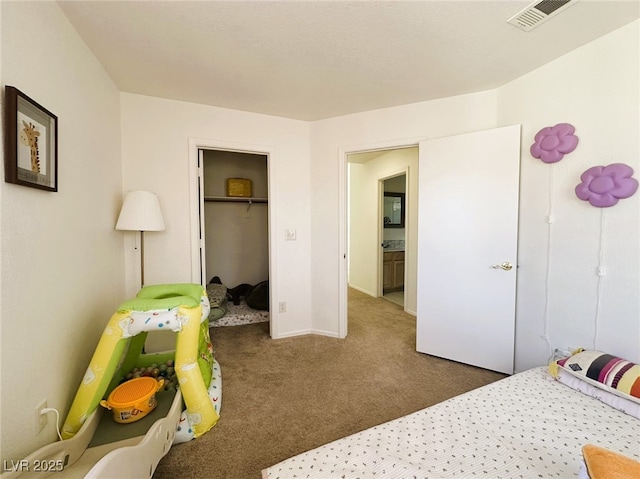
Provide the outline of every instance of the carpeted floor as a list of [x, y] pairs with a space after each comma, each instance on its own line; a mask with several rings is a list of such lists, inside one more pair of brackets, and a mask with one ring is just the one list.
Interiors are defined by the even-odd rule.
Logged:
[[354, 290], [349, 290], [349, 336], [343, 340], [314, 335], [276, 340], [268, 338], [269, 323], [262, 323], [211, 329], [216, 356], [222, 370], [222, 407], [220, 421], [210, 432], [188, 443], [173, 446], [157, 467], [153, 479], [237, 479], [259, 479], [261, 470], [289, 457], [339, 438], [409, 413], [502, 378], [501, 374], [421, 354], [415, 351], [415, 318], [403, 312], [401, 307], [387, 300], [373, 298]]

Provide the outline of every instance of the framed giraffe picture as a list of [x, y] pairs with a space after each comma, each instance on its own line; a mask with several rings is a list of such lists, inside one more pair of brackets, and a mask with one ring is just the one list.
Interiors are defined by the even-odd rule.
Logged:
[[54, 192], [58, 190], [57, 116], [14, 87], [5, 86], [5, 181], [7, 182]]

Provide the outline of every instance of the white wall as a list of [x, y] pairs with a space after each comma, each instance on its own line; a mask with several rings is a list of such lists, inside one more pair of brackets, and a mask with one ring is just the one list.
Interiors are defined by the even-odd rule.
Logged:
[[[574, 188], [580, 181], [580, 175], [589, 167], [620, 162], [633, 166], [635, 179], [640, 178], [639, 121], [640, 103], [639, 62], [639, 22], [636, 21], [541, 68], [499, 89], [499, 125], [522, 123], [521, 203], [517, 308], [516, 354], [516, 371], [542, 363], [549, 354], [544, 338], [546, 256], [550, 253], [548, 320], [548, 335], [553, 347], [581, 346], [592, 349], [595, 330], [597, 275], [602, 213], [606, 221], [603, 229], [605, 274], [602, 285], [596, 347], [635, 361], [640, 360], [640, 225], [640, 193], [621, 201], [614, 207], [603, 209], [593, 207], [575, 197]], [[529, 149], [538, 130], [566, 121], [575, 126], [579, 142], [577, 149], [552, 167], [531, 156]], [[547, 241], [550, 180], [552, 184], [551, 202], [556, 220], [551, 226], [550, 250]]]
[[[518, 304], [516, 322], [516, 371], [547, 363], [548, 355], [541, 319], [545, 302], [546, 227], [545, 218], [549, 167], [530, 157], [528, 147], [535, 133], [542, 127], [565, 121], [575, 124], [581, 140], [577, 150], [555, 167], [554, 196], [556, 222], [553, 227], [550, 286], [551, 293], [549, 334], [553, 347], [582, 346], [591, 347], [597, 286], [594, 271], [597, 264], [600, 211], [576, 199], [573, 189], [586, 167], [617, 162], [629, 163], [640, 175], [638, 139], [639, 92], [638, 69], [638, 25], [636, 21], [561, 58], [497, 90], [319, 121], [312, 124], [312, 178], [318, 181], [312, 184], [312, 306], [315, 329], [338, 333], [339, 325], [340, 272], [344, 243], [340, 221], [341, 154], [345, 151], [367, 150], [392, 144], [409, 144], [416, 138], [433, 138], [513, 124], [522, 124], [523, 138], [519, 255], [522, 266], [518, 273]], [[640, 193], [606, 212], [605, 247], [606, 274], [602, 289], [598, 347], [636, 361], [640, 360], [640, 323], [638, 227]]]
[[349, 199], [350, 203], [349, 224], [349, 285], [373, 296], [377, 295], [378, 287], [377, 283], [379, 264], [376, 260], [380, 251], [379, 227], [381, 219], [379, 211], [379, 180], [399, 173], [408, 172], [409, 189], [406, 193], [406, 228], [401, 229], [391, 228], [383, 229], [385, 239], [405, 239], [407, 247], [406, 256], [405, 310], [415, 315], [417, 300], [417, 271], [416, 267], [418, 178], [418, 148], [414, 147], [387, 151], [365, 163], [349, 163]]
[[[145, 283], [192, 282], [190, 195], [194, 186], [189, 178], [189, 139], [193, 138], [243, 147], [251, 144], [256, 152], [265, 148], [273, 153], [269, 159], [270, 176], [269, 207], [275, 254], [269, 269], [275, 276], [275, 284], [270, 284], [270, 289], [279, 292], [275, 302], [286, 301], [288, 310], [282, 314], [272, 307], [272, 336], [280, 337], [308, 332], [311, 326], [310, 295], [310, 251], [309, 188], [310, 180], [309, 161], [309, 123], [189, 103], [123, 93], [121, 97], [124, 190], [142, 189], [158, 193], [166, 224], [166, 231], [145, 234]], [[127, 270], [127, 291], [134, 293], [139, 286], [139, 259], [130, 240], [125, 247]], [[284, 241], [285, 229], [297, 229], [297, 241]]]
[[377, 296], [378, 264], [377, 260], [378, 232], [378, 188], [377, 178], [370, 175], [366, 163], [348, 163], [348, 253], [347, 257], [348, 265], [348, 282], [349, 286], [372, 296]]
[[[346, 198], [346, 193], [339, 190], [345, 188], [346, 162], [343, 153], [401, 146], [414, 145], [420, 140], [485, 129], [495, 126], [496, 91], [489, 91], [471, 95], [467, 95], [379, 110], [319, 121], [312, 124], [311, 204], [312, 260], [312, 298], [311, 309], [314, 313], [313, 321], [314, 331], [340, 336], [339, 318], [340, 314], [340, 264], [346, 262], [346, 213], [342, 224], [340, 198]], [[406, 254], [415, 258], [417, 253], [415, 249], [408, 249]]]
[[123, 299], [123, 235], [114, 229], [122, 194], [121, 185], [119, 93], [110, 79], [70, 25], [55, 2], [0, 2], [2, 84], [15, 86], [58, 116], [59, 191], [51, 192], [0, 182], [1, 232], [1, 362], [0, 366], [1, 402], [1, 452], [3, 461], [18, 460], [42, 445], [55, 440], [54, 415], [50, 415], [47, 428], [36, 437], [35, 408], [44, 399], [65, 416], [106, 322]]

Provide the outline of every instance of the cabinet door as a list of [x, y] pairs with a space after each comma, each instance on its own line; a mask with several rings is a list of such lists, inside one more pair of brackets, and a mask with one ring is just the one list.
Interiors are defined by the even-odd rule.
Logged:
[[404, 287], [404, 278], [405, 264], [404, 259], [400, 261], [393, 261], [393, 266], [394, 288], [401, 289]]
[[383, 270], [383, 291], [386, 291], [394, 287], [394, 279], [393, 262], [391, 257], [389, 253], [384, 253]]

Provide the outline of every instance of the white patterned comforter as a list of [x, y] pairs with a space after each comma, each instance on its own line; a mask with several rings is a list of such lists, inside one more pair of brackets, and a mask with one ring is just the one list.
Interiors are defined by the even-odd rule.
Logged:
[[310, 479], [421, 478], [437, 479], [446, 478], [577, 478], [580, 467], [582, 445], [592, 443], [640, 460], [640, 421], [605, 404], [553, 380], [544, 368], [535, 368], [499, 381], [406, 416], [333, 442], [286, 460], [263, 471], [263, 478], [274, 479], [306, 478]]

